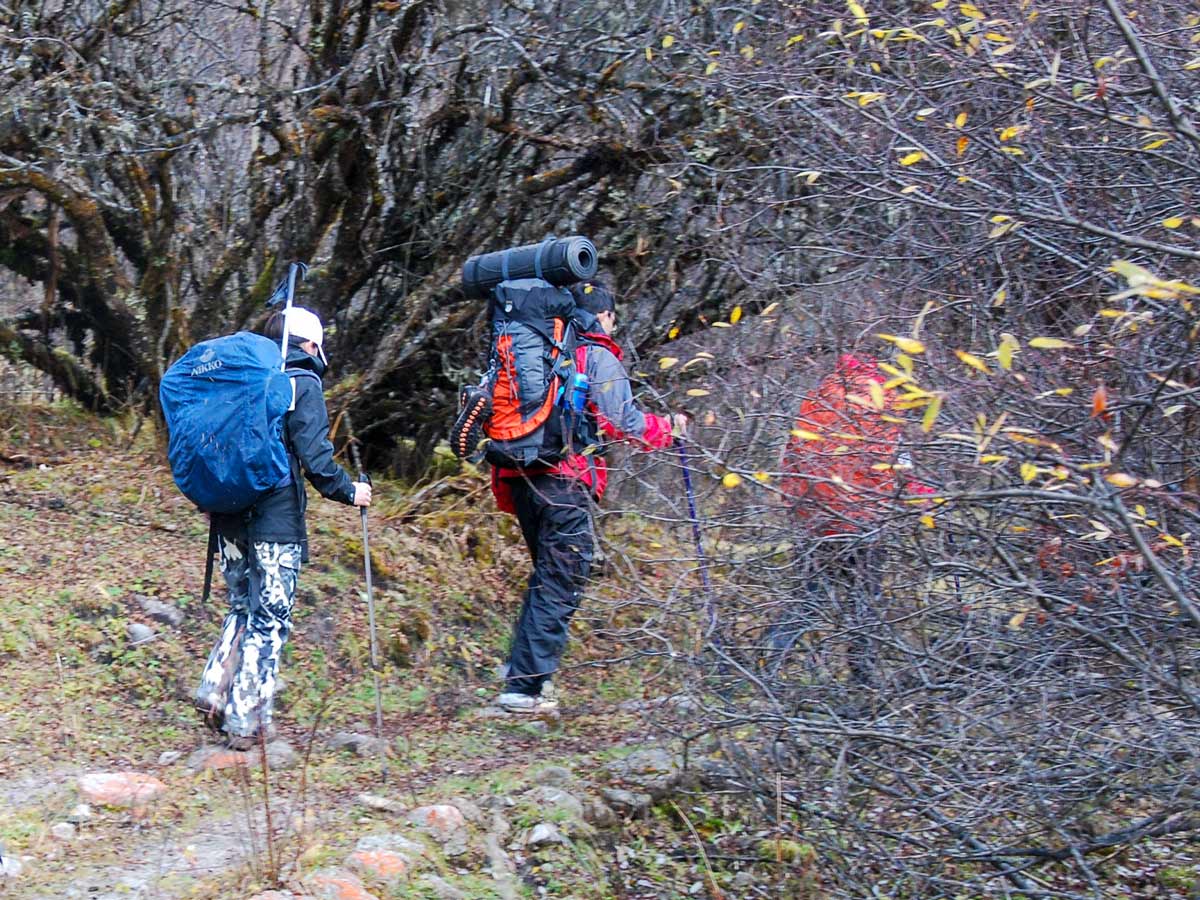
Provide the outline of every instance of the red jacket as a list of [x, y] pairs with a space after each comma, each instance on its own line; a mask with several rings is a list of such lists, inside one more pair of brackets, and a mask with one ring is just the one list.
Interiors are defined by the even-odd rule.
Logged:
[[901, 431], [893, 405], [896, 399], [892, 391], [883, 389], [885, 378], [873, 358], [841, 355], [834, 371], [803, 399], [793, 432], [784, 451], [782, 466], [785, 476], [780, 487], [793, 498], [795, 514], [822, 535], [853, 533], [876, 522], [885, 512], [888, 499], [901, 487], [908, 493], [933, 493], [932, 489], [916, 481], [897, 481], [897, 470], [879, 464], [896, 464]]
[[[628, 377], [621, 362], [623, 355], [621, 348], [605, 333], [584, 333], [576, 352], [576, 367], [588, 375], [587, 410], [595, 419], [602, 442], [626, 441], [646, 450], [667, 448], [672, 442], [671, 420], [667, 417], [643, 412], [634, 401]], [[501, 511], [515, 513], [509, 480], [531, 474], [552, 473], [561, 477], [578, 479], [588, 486], [598, 501], [606, 489], [608, 475], [605, 460], [597, 454], [575, 454], [554, 466], [520, 470], [494, 467], [492, 471], [492, 490]]]

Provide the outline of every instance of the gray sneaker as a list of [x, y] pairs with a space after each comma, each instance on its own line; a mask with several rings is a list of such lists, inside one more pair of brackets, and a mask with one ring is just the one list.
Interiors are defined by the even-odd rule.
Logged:
[[516, 692], [503, 692], [497, 697], [496, 704], [505, 711], [519, 713], [532, 713], [551, 712], [557, 710], [559, 704], [556, 691], [551, 683], [547, 681], [543, 685], [541, 693], [537, 695], [533, 695]]

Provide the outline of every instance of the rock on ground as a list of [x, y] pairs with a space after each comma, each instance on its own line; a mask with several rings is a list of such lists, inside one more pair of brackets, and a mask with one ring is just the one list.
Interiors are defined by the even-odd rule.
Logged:
[[[187, 764], [188, 768], [195, 772], [207, 770], [219, 770], [240, 767], [253, 767], [261, 765], [262, 753], [258, 747], [248, 751], [234, 751], [218, 745], [210, 745], [199, 748], [188, 757]], [[266, 745], [266, 755], [268, 766], [274, 770], [290, 769], [299, 763], [300, 757], [287, 741], [273, 740]]]
[[630, 786], [639, 792], [650, 794], [653, 800], [661, 800], [675, 793], [684, 781], [685, 774], [676, 755], [663, 747], [651, 747], [638, 750], [623, 758], [610, 762], [606, 768], [610, 776]]
[[429, 874], [422, 877], [419, 883], [438, 900], [469, 900], [466, 894], [436, 875]]
[[123, 773], [89, 773], [79, 777], [78, 782], [81, 793], [91, 802], [118, 808], [131, 808], [142, 807], [166, 790], [166, 785], [155, 777], [141, 773], [125, 772]]
[[465, 818], [458, 808], [449, 804], [438, 804], [414, 809], [408, 815], [408, 821], [428, 834], [442, 845], [443, 853], [447, 856], [457, 856], [466, 852], [468, 837]]
[[145, 624], [139, 623], [130, 623], [126, 629], [127, 636], [132, 644], [141, 644], [152, 640], [156, 635], [154, 630]]
[[328, 742], [328, 747], [333, 750], [349, 750], [361, 757], [367, 757], [380, 756], [381, 749], [384, 754], [389, 754], [390, 749], [387, 742], [371, 735], [354, 732], [337, 732]]
[[564, 844], [568, 842], [566, 838], [554, 824], [542, 822], [532, 828], [525, 840], [525, 846], [535, 848], [555, 844]]
[[149, 618], [177, 629], [184, 621], [184, 612], [176, 606], [153, 598], [141, 595], [136, 595], [137, 602], [143, 613]]
[[376, 896], [367, 891], [359, 878], [351, 873], [336, 869], [318, 871], [309, 876], [306, 880], [314, 898], [318, 900], [380, 900]]

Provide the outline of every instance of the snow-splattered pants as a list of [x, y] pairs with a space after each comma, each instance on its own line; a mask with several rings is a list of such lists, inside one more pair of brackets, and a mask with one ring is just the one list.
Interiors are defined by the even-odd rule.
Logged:
[[270, 723], [279, 659], [291, 629], [291, 614], [301, 562], [302, 547], [297, 543], [255, 542], [228, 539], [222, 536], [219, 540], [221, 569], [229, 590], [230, 608], [204, 670], [196, 698], [198, 707], [223, 712], [224, 730], [231, 735], [253, 736]]

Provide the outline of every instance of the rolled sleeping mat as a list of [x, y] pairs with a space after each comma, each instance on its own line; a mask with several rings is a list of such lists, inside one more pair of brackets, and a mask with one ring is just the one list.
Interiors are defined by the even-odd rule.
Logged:
[[590, 240], [580, 235], [562, 238], [548, 238], [541, 242], [470, 257], [463, 267], [462, 277], [463, 291], [469, 299], [481, 299], [487, 297], [492, 288], [503, 281], [526, 278], [542, 278], [556, 286], [563, 287], [592, 277], [597, 270], [598, 261], [596, 249]]

